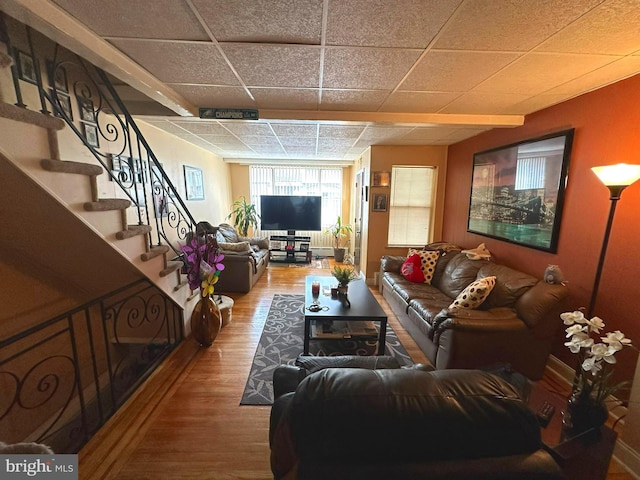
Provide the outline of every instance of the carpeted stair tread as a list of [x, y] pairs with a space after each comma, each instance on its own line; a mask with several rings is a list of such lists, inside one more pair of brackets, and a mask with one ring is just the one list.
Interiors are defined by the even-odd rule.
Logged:
[[164, 254], [168, 252], [170, 249], [168, 246], [164, 245], [160, 245], [151, 248], [150, 251], [146, 252], [141, 255], [141, 259], [144, 261], [148, 261], [156, 257]]
[[42, 159], [41, 164], [42, 168], [49, 171], [67, 173], [78, 174], [90, 176], [95, 175], [100, 175], [104, 172], [103, 168], [97, 165], [71, 161], [64, 161], [49, 159]]
[[67, 125], [62, 119], [41, 113], [41, 112], [19, 107], [11, 104], [0, 102], [0, 117], [7, 118], [12, 120], [35, 125], [36, 126], [48, 129], [57, 130], [61, 130]]
[[128, 225], [127, 229], [116, 233], [116, 238], [119, 240], [130, 238], [140, 235], [146, 235], [152, 231], [152, 227], [145, 225]]
[[124, 199], [101, 199], [96, 202], [86, 202], [84, 205], [84, 209], [87, 211], [103, 211], [120, 210], [128, 208], [131, 206], [131, 201]]
[[185, 279], [183, 280], [182, 280], [174, 287], [174, 291], [177, 291], [188, 285], [188, 281]]
[[183, 263], [181, 262], [177, 262], [173, 261], [175, 262], [169, 262], [167, 263], [167, 267], [160, 272], [160, 277], [164, 277], [174, 272], [182, 267]]

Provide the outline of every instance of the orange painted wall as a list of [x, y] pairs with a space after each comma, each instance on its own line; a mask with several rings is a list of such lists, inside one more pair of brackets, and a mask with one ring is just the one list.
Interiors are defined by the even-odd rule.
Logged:
[[[494, 130], [449, 147], [443, 238], [466, 247], [485, 242], [497, 261], [540, 277], [549, 263], [559, 265], [568, 281], [570, 296], [561, 312], [588, 306], [610, 205], [608, 190], [589, 169], [593, 166], [620, 163], [640, 163], [640, 76], [636, 76], [527, 116], [523, 127]], [[557, 253], [551, 254], [466, 232], [473, 154], [480, 151], [562, 130], [575, 127], [575, 132]], [[605, 331], [621, 330], [640, 347], [640, 315], [638, 311], [640, 285], [640, 181], [624, 190], [617, 207], [594, 312], [606, 323]], [[617, 357], [620, 364], [616, 374], [622, 379], [632, 379], [638, 353], [630, 349]], [[559, 332], [553, 354], [572, 367], [574, 358], [563, 345], [563, 338]]]

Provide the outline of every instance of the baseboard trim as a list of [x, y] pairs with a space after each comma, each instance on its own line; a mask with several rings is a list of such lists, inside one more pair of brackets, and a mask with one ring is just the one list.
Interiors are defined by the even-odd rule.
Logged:
[[615, 447], [613, 456], [617, 462], [625, 468], [629, 474], [636, 479], [640, 480], [640, 454], [629, 446], [622, 440], [618, 439]]

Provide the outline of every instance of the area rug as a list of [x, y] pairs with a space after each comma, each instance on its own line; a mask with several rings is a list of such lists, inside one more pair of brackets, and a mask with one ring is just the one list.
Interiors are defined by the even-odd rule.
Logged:
[[[294, 364], [295, 360], [303, 351], [304, 322], [303, 317], [304, 295], [275, 294], [270, 307], [259, 343], [257, 347], [240, 405], [269, 405], [273, 403], [272, 375], [275, 368], [282, 364]], [[362, 355], [374, 353], [376, 341], [363, 341], [341, 340], [328, 342], [312, 341], [310, 345], [310, 354], [315, 355]], [[385, 354], [395, 356], [401, 364], [407, 365], [413, 363], [411, 358], [391, 327], [387, 325], [386, 347]]]
[[328, 259], [324, 258], [325, 259], [317, 259], [313, 260], [309, 263], [302, 262], [298, 263], [292, 263], [272, 261], [269, 264], [269, 266], [277, 267], [296, 268], [306, 268], [325, 269], [329, 269], [330, 265]]

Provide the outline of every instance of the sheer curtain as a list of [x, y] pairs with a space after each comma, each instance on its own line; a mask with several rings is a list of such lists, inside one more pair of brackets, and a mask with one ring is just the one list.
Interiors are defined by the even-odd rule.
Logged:
[[[297, 167], [279, 166], [257, 166], [250, 166], [250, 191], [251, 203], [256, 205], [258, 213], [260, 214], [260, 195], [310, 195], [322, 197], [322, 230], [335, 222], [342, 209], [342, 169], [338, 168]], [[318, 247], [331, 247], [331, 238], [321, 232], [305, 232], [299, 231], [298, 235], [307, 235], [311, 237], [311, 248]], [[282, 232], [262, 232], [263, 236]]]

